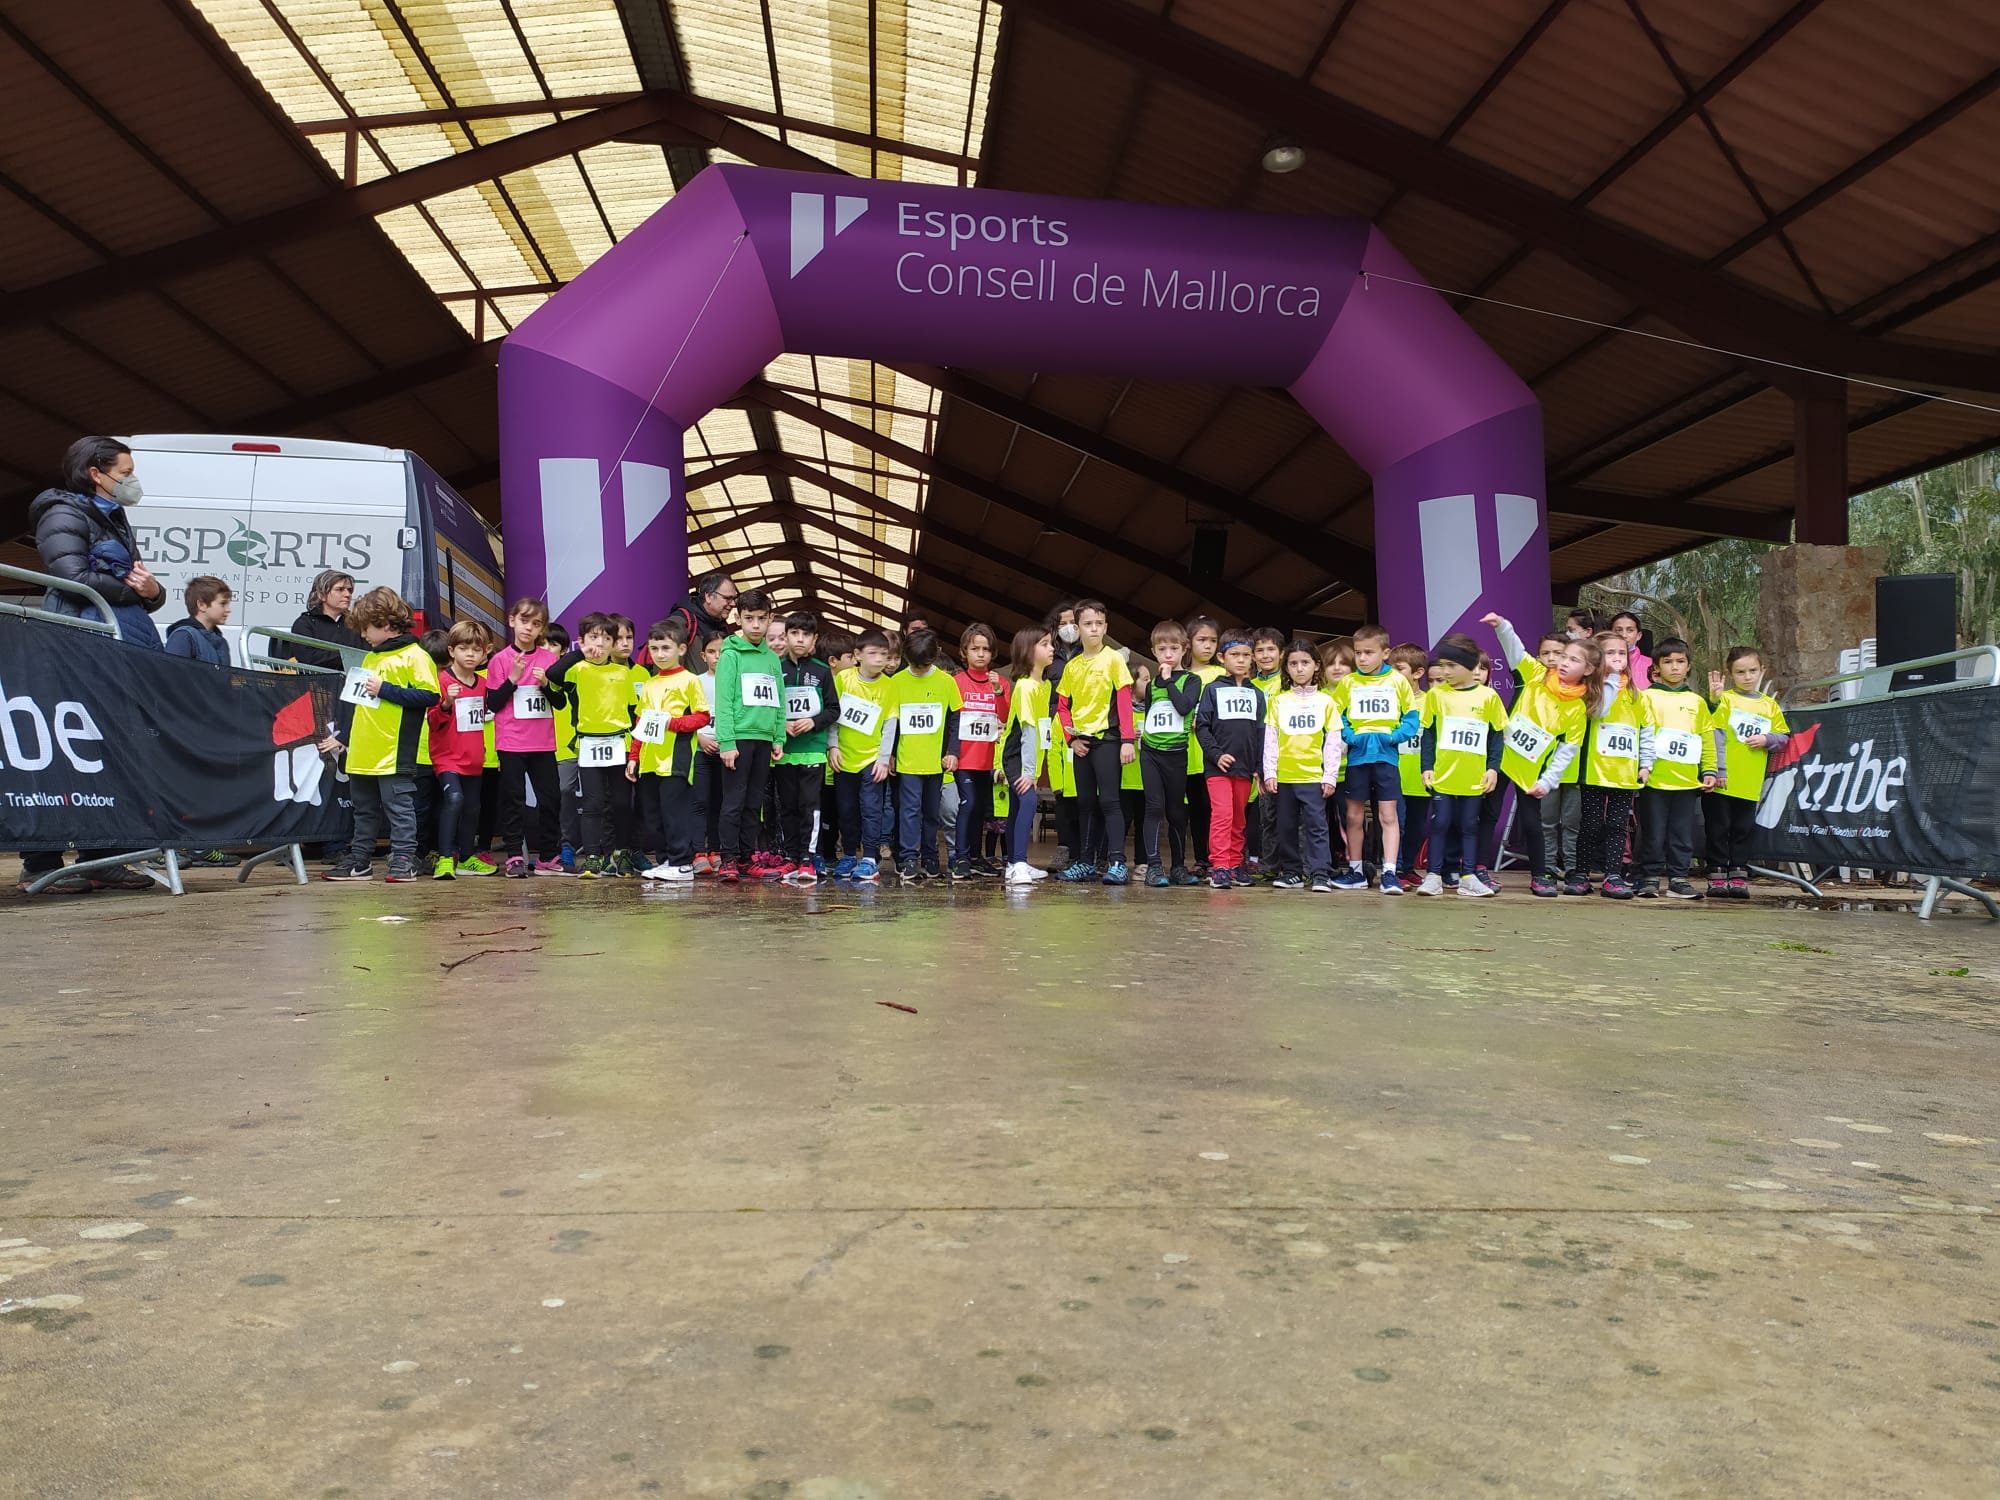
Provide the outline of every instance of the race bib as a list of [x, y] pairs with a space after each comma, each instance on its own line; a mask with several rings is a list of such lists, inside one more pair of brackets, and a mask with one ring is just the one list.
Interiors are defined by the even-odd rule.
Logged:
[[1439, 749], [1474, 754], [1485, 754], [1489, 724], [1482, 720], [1463, 717], [1448, 716], [1442, 720], [1438, 739]]
[[787, 687], [785, 693], [786, 715], [788, 719], [811, 718], [818, 716], [821, 706], [817, 684], [806, 683]]
[[1002, 728], [1000, 720], [991, 713], [961, 714], [960, 725], [960, 737], [962, 742], [970, 744], [992, 744], [1000, 741]]
[[372, 674], [369, 669], [362, 667], [348, 669], [340, 696], [341, 701], [358, 706], [377, 706], [378, 697], [367, 689], [367, 680]]
[[1421, 751], [1420, 741], [1405, 741], [1396, 747], [1400, 757], [1420, 757]]
[[1596, 727], [1593, 743], [1594, 753], [1601, 757], [1615, 759], [1636, 759], [1638, 752], [1638, 731], [1635, 725], [1602, 721]]
[[943, 730], [944, 709], [941, 704], [933, 702], [915, 702], [899, 705], [899, 732], [908, 737], [939, 735]]
[[1143, 726], [1144, 732], [1159, 736], [1175, 735], [1185, 732], [1185, 716], [1176, 710], [1170, 700], [1161, 699], [1150, 706]]
[[514, 718], [524, 720], [546, 720], [553, 716], [546, 694], [541, 687], [523, 684], [517, 687], [512, 700], [512, 709]]
[[480, 732], [487, 721], [487, 712], [483, 696], [475, 692], [460, 696], [454, 702], [454, 720], [457, 731], [463, 733]]
[[871, 700], [855, 697], [842, 697], [838, 722], [843, 727], [855, 733], [865, 736], [874, 734], [880, 721], [881, 705]]
[[1701, 759], [1699, 738], [1691, 732], [1675, 730], [1660, 731], [1656, 739], [1656, 751], [1658, 759], [1684, 765], [1698, 765]]
[[1355, 690], [1349, 695], [1347, 716], [1350, 722], [1390, 720], [1398, 719], [1395, 694], [1387, 689], [1373, 687]]
[[777, 708], [781, 701], [778, 678], [766, 673], [746, 673], [740, 677], [742, 704], [748, 708]]
[[1253, 720], [1257, 717], [1256, 696], [1254, 690], [1246, 688], [1224, 688], [1217, 690], [1215, 697], [1216, 715], [1219, 720]]
[[1527, 717], [1517, 715], [1510, 719], [1505, 731], [1505, 744], [1516, 754], [1532, 764], [1539, 765], [1555, 738], [1554, 734]]
[[1731, 714], [1729, 722], [1730, 733], [1740, 744], [1753, 736], [1768, 735], [1772, 728], [1772, 720], [1764, 716], [1736, 709]]
[[1306, 736], [1319, 734], [1323, 730], [1325, 721], [1323, 705], [1316, 702], [1294, 705], [1281, 702], [1279, 713], [1279, 727], [1282, 733], [1289, 736]]
[[669, 720], [672, 716], [664, 709], [644, 709], [639, 714], [633, 737], [641, 743], [653, 745], [664, 744], [668, 731]]
[[626, 758], [626, 737], [622, 735], [580, 735], [577, 742], [579, 765], [592, 768], [613, 768], [622, 765]]

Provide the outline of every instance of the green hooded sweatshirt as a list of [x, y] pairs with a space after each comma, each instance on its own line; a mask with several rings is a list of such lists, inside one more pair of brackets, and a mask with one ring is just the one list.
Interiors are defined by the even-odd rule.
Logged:
[[715, 734], [720, 751], [734, 750], [740, 741], [761, 741], [778, 744], [784, 739], [784, 698], [783, 665], [780, 656], [762, 642], [751, 642], [739, 631], [725, 639], [716, 668], [714, 715]]

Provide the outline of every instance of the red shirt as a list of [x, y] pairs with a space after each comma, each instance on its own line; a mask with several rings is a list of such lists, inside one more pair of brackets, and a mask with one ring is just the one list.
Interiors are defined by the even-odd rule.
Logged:
[[[992, 771], [995, 766], [995, 753], [1008, 716], [1010, 701], [1010, 683], [992, 672], [975, 673], [967, 668], [954, 675], [963, 701], [960, 723], [958, 769], [970, 771]], [[983, 731], [990, 731], [991, 738], [977, 738]]]
[[453, 666], [448, 665], [439, 672], [440, 703], [428, 711], [430, 757], [434, 770], [476, 776], [483, 773], [485, 757], [484, 726], [463, 732], [458, 729], [454, 694], [482, 705], [486, 682], [485, 672], [477, 673], [471, 686], [462, 682]]

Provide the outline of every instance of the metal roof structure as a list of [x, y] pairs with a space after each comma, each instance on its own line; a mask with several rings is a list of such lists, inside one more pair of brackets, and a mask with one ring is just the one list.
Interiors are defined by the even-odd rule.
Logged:
[[[9, 536], [64, 445], [81, 431], [212, 430], [342, 437], [417, 449], [489, 516], [498, 516], [493, 347], [498, 337], [713, 160], [1086, 195], [1372, 218], [1537, 390], [1545, 408], [1557, 590], [1721, 536], [1839, 540], [1848, 493], [2000, 442], [1995, 397], [1927, 398], [2000, 390], [2000, 12], [1976, 0], [1907, 7], [1875, 0], [1259, 0], [168, 0], [120, 7], [116, 26], [51, 0], [15, 0], [0, 23], [0, 476]], [[1283, 393], [787, 356], [689, 438], [692, 553], [854, 622], [922, 609], [1011, 627], [1079, 587], [1107, 598], [1122, 629], [1195, 608], [1330, 627], [1365, 614], [1373, 567], [1368, 481]], [[1227, 528], [1222, 568], [1198, 571], [1189, 548], [1199, 527]], [[1279, 135], [1305, 148], [1303, 169], [1274, 176], [1259, 161]]]

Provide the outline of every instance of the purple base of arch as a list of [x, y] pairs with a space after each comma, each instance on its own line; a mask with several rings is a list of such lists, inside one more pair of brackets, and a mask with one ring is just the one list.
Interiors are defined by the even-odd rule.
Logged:
[[1528, 387], [1431, 291], [1374, 226], [1355, 220], [1260, 216], [713, 166], [513, 331], [500, 356], [503, 505], [509, 592], [544, 595], [555, 614], [605, 607], [643, 618], [684, 592], [687, 557], [682, 433], [783, 351], [986, 367], [1125, 374], [1285, 387], [1373, 477], [1378, 569], [1373, 598], [1392, 635], [1428, 645], [1495, 608], [1530, 631], [1548, 617], [1549, 577], [1540, 411]]

